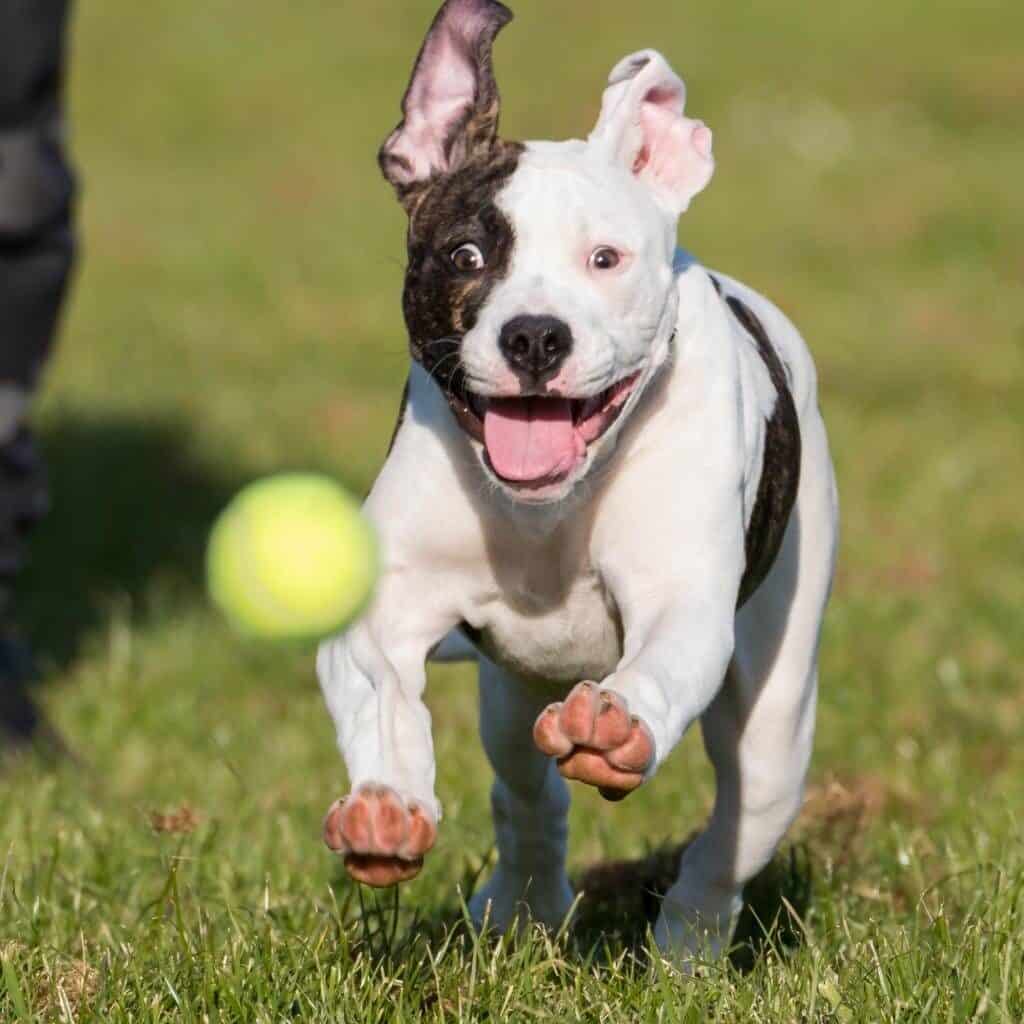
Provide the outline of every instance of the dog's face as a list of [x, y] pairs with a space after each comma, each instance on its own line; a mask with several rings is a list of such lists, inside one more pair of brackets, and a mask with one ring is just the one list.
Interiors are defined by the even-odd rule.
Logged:
[[711, 137], [705, 125], [682, 116], [686, 89], [660, 55], [648, 50], [625, 59], [612, 72], [598, 123], [587, 141], [517, 144], [497, 138], [498, 94], [490, 66], [493, 38], [512, 15], [496, 0], [447, 0], [427, 35], [403, 104], [404, 119], [381, 150], [381, 166], [409, 214], [409, 257], [403, 302], [413, 356], [433, 375], [488, 474], [516, 502], [547, 503], [563, 499], [607, 451], [649, 380], [668, 356], [677, 312], [672, 265], [678, 216], [712, 176]]

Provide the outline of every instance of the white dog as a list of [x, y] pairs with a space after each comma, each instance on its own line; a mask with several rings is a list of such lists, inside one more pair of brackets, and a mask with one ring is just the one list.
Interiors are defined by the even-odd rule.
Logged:
[[830, 588], [837, 540], [837, 497], [812, 360], [797, 330], [768, 300], [725, 276], [711, 273], [675, 247], [678, 217], [712, 177], [711, 132], [684, 114], [685, 87], [660, 54], [647, 50], [625, 58], [612, 71], [597, 125], [586, 141], [509, 143], [497, 135], [499, 100], [490, 62], [493, 39], [512, 14], [496, 0], [447, 0], [428, 33], [403, 102], [403, 120], [381, 148], [380, 165], [410, 217], [404, 307], [413, 360], [403, 412], [389, 456], [365, 506], [383, 544], [383, 571], [371, 608], [344, 635], [323, 644], [317, 668], [353, 788], [327, 812], [324, 838], [359, 882], [386, 886], [417, 875], [440, 822], [430, 717], [423, 701], [426, 660], [466, 651], [479, 660], [482, 740], [495, 772], [493, 807], [500, 863], [472, 904], [473, 915], [506, 927], [524, 907], [540, 922], [560, 923], [573, 900], [565, 869], [569, 779], [593, 785], [614, 801], [651, 779], [693, 722], [700, 720], [719, 788], [708, 828], [688, 849], [655, 928], [658, 944], [680, 962], [727, 946], [746, 882], [766, 864], [800, 807], [814, 730], [819, 632]]

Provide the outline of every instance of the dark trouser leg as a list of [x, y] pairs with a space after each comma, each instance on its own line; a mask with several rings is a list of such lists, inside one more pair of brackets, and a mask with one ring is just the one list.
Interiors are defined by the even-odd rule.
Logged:
[[[71, 220], [73, 180], [62, 150], [62, 90], [67, 0], [0, 0], [0, 624], [9, 616], [11, 582], [25, 559], [26, 534], [47, 507], [44, 470], [25, 422], [29, 401], [51, 346], [73, 259]], [[7, 644], [0, 637], [0, 732], [32, 733], [36, 718], [17, 685], [18, 668]]]

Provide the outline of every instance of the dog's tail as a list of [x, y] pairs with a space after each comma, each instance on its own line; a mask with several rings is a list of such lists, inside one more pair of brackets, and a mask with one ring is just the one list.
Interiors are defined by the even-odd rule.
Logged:
[[429, 656], [429, 661], [439, 663], [446, 663], [476, 661], [479, 656], [475, 647], [460, 629], [453, 629], [437, 646]]

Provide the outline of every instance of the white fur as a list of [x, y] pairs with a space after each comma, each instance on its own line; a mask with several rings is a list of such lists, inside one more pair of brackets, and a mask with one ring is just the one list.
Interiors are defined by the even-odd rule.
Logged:
[[[739, 614], [734, 610], [745, 565], [744, 537], [759, 483], [766, 421], [776, 398], [756, 346], [728, 311], [701, 265], [673, 250], [675, 219], [650, 185], [592, 143], [532, 144], [499, 200], [518, 235], [510, 275], [493, 293], [463, 347], [472, 390], [494, 394], [507, 390], [495, 340], [502, 323], [521, 312], [554, 313], [572, 325], [576, 345], [560, 377], [568, 394], [593, 394], [636, 369], [644, 380], [625, 412], [555, 499], [530, 506], [494, 480], [433, 381], [414, 365], [405, 420], [365, 506], [381, 537], [383, 572], [372, 606], [357, 625], [321, 648], [317, 667], [353, 787], [365, 782], [385, 783], [439, 812], [429, 714], [422, 701], [425, 659], [461, 621], [488, 632], [499, 666], [481, 658], [481, 733], [497, 777], [493, 796], [500, 861], [496, 874], [473, 903], [474, 914], [506, 926], [524, 902], [536, 918], [557, 924], [572, 901], [565, 873], [567, 789], [552, 762], [535, 749], [529, 732], [538, 713], [581, 679], [592, 678], [623, 696], [655, 737], [653, 775], [689, 727], [700, 718], [718, 781], [718, 799], [707, 831], [689, 850], [657, 924], [657, 942], [680, 962], [728, 943], [743, 885], [765, 864], [797, 811], [812, 743], [818, 635], [832, 574], [837, 532], [836, 494], [811, 358], [796, 329], [766, 300], [735, 282], [719, 278], [760, 316], [789, 371], [803, 438], [802, 482], [782, 550], [769, 576]], [[632, 260], [620, 273], [597, 280], [586, 270], [585, 253], [601, 243], [624, 247]], [[449, 640], [441, 653], [459, 653]]]
[[[653, 203], [647, 189], [584, 142], [529, 143], [513, 177], [496, 200], [517, 232], [509, 274], [492, 290], [476, 324], [463, 340], [462, 355], [469, 387], [483, 394], [505, 393], [519, 386], [499, 353], [495, 340], [504, 322], [525, 312], [556, 315], [568, 323], [573, 332], [573, 350], [550, 389], [578, 396], [596, 394], [627, 373], [637, 370], [653, 356], [663, 363], [675, 319], [672, 260], [675, 243], [674, 222]], [[624, 265], [614, 271], [596, 271], [587, 265], [592, 252], [600, 246], [611, 246], [625, 253]]]

